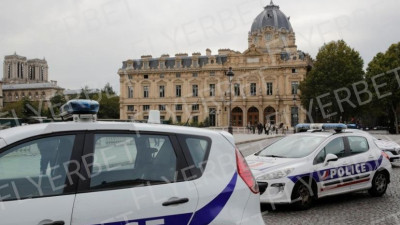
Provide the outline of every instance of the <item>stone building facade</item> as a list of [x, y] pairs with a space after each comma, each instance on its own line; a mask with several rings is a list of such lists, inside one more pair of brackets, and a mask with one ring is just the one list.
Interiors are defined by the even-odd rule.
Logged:
[[[199, 53], [187, 54], [176, 54], [174, 58], [166, 54], [156, 59], [150, 55], [141, 57], [141, 59], [124, 61], [118, 72], [120, 79], [120, 119], [132, 119], [139, 120], [147, 118], [149, 109], [160, 110], [162, 119], [168, 120], [170, 118], [175, 122], [200, 122], [208, 118], [211, 126], [228, 126], [229, 120], [230, 92], [232, 96], [232, 125], [241, 127], [259, 122], [264, 123], [269, 122], [277, 124], [283, 123], [289, 127], [306, 120], [306, 115], [300, 109], [298, 85], [305, 77], [312, 64], [309, 55], [297, 49], [295, 35], [288, 17], [272, 2], [255, 18], [248, 36], [248, 49], [243, 52], [226, 49], [219, 49], [218, 54], [214, 54], [207, 48], [205, 56]], [[230, 85], [230, 81], [226, 74], [229, 67], [233, 68], [234, 75]]]
[[18, 101], [25, 97], [29, 98], [32, 101], [43, 101], [48, 100], [57, 93], [62, 91], [63, 89], [57, 85], [57, 81], [49, 81], [48, 70], [48, 65], [46, 59], [28, 59], [24, 56], [20, 56], [16, 54], [5, 56], [3, 64], [3, 83], [2, 92], [4, 105], [5, 104]]

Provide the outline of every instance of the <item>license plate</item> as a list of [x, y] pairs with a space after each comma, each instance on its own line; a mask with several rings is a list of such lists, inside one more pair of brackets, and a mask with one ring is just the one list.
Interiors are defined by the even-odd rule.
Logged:
[[395, 158], [397, 159], [393, 159], [393, 162], [400, 162], [400, 158]]

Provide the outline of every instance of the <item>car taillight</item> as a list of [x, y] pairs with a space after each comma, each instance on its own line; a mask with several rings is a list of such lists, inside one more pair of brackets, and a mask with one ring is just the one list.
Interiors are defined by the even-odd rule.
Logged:
[[246, 184], [252, 192], [256, 194], [259, 193], [259, 188], [257, 183], [253, 176], [253, 175], [245, 159], [237, 148], [235, 149], [236, 153], [236, 158], [238, 174]]
[[390, 158], [388, 154], [382, 151], [382, 156], [388, 159], [389, 161], [390, 159]]

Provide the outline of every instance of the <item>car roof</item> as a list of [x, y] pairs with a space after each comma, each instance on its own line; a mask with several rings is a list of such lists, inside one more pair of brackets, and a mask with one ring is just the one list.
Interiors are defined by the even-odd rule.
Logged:
[[61, 122], [45, 123], [21, 126], [7, 129], [0, 131], [0, 138], [4, 140], [8, 144], [16, 142], [20, 140], [34, 136], [58, 132], [79, 131], [104, 130], [129, 131], [147, 131], [171, 133], [187, 134], [208, 136], [222, 133], [213, 130], [181, 126], [158, 124], [152, 124], [128, 122], [102, 122], [98, 121], [96, 122]]

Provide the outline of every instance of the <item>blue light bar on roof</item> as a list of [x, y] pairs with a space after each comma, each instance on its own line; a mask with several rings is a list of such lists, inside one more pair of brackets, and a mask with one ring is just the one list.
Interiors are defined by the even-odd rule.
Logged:
[[296, 128], [296, 132], [304, 132], [310, 130], [334, 130], [337, 132], [339, 132], [347, 128], [348, 127], [344, 124], [336, 123], [324, 123], [326, 124], [321, 123], [317, 124], [303, 123], [304, 124], [300, 124], [296, 125], [295, 130]]
[[65, 104], [61, 107], [60, 111], [61, 111], [60, 115], [63, 116], [78, 114], [97, 114], [99, 110], [99, 104], [97, 101], [89, 100], [70, 100]]
[[335, 123], [332, 123], [328, 124], [323, 124], [322, 127], [323, 130], [336, 130], [334, 131], [339, 132], [345, 129], [347, 129], [347, 126], [345, 124]]

